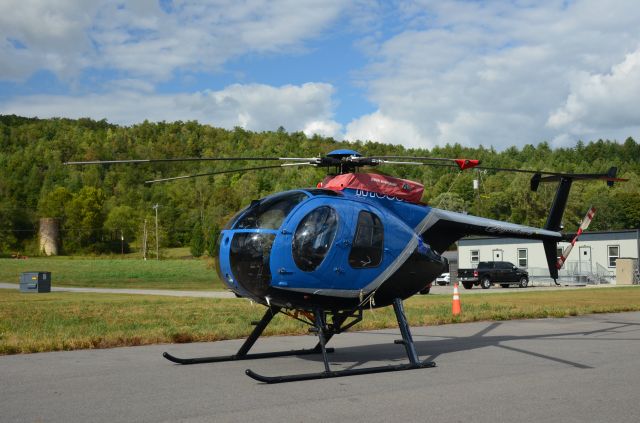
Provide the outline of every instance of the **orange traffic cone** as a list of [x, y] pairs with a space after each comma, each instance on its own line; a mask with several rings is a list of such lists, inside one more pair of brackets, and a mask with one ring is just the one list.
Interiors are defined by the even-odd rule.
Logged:
[[461, 313], [461, 307], [459, 294], [458, 287], [458, 282], [454, 283], [453, 299], [452, 308], [452, 313], [455, 317]]

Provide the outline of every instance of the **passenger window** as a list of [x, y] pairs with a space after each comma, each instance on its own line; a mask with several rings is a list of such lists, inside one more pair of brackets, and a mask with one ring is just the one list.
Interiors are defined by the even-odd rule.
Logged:
[[334, 240], [338, 226], [338, 219], [335, 210], [327, 206], [323, 206], [314, 210], [302, 219], [295, 232], [292, 245], [292, 253], [295, 264], [303, 271], [313, 271], [321, 264], [329, 251]]
[[359, 213], [356, 231], [351, 251], [349, 255], [349, 264], [354, 268], [366, 268], [378, 266], [382, 262], [383, 244], [383, 237], [384, 231], [382, 223], [379, 217], [372, 213], [365, 211]]

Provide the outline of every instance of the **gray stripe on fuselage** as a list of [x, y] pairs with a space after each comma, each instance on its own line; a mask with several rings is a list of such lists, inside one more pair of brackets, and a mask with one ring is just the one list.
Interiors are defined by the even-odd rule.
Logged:
[[351, 290], [329, 289], [305, 288], [293, 288], [278, 286], [277, 289], [296, 292], [317, 295], [333, 296], [337, 297], [348, 298], [354, 298], [359, 296], [360, 290]]
[[419, 235], [421, 234], [435, 224], [439, 219], [435, 209], [432, 208], [422, 221], [413, 229]]

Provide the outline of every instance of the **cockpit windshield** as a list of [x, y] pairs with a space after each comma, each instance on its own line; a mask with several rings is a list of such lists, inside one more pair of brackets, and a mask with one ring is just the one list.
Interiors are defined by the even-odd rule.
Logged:
[[253, 205], [249, 206], [248, 210], [244, 213], [234, 226], [234, 229], [278, 229], [282, 224], [287, 216], [296, 205], [308, 198], [308, 195], [300, 191], [289, 192], [262, 200]]

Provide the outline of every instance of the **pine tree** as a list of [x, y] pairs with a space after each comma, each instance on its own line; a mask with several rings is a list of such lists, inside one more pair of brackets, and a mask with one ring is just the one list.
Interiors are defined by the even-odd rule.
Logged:
[[207, 242], [207, 251], [208, 255], [212, 258], [217, 255], [217, 242], [219, 235], [220, 231], [218, 226], [214, 225], [208, 233]]
[[193, 231], [190, 243], [190, 248], [191, 254], [195, 257], [200, 257], [204, 254], [205, 250], [205, 241], [203, 233], [202, 227], [199, 221], [195, 224]]

